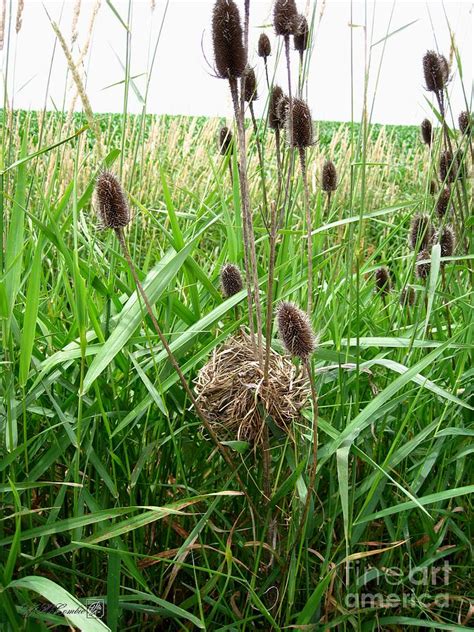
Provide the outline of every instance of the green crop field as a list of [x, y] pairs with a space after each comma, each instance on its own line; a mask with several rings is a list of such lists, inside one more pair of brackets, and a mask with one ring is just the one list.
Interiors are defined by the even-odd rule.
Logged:
[[[419, 127], [371, 125], [367, 107], [353, 123], [301, 122], [295, 94], [275, 126], [239, 108], [225, 120], [172, 116], [109, 114], [78, 113], [10, 110], [6, 94], [0, 116], [0, 210], [2, 241], [0, 271], [0, 630], [315, 630], [468, 630], [473, 621], [473, 441], [472, 152], [471, 127], [461, 131], [442, 88], [431, 92], [434, 122], [431, 146], [423, 143]], [[220, 151], [220, 131], [226, 124], [234, 135], [228, 151]], [[264, 81], [257, 90], [271, 116], [274, 106]], [[236, 276], [229, 285], [223, 268], [231, 262]], [[330, 183], [327, 161], [334, 163], [338, 181]], [[425, 88], [419, 59], [420, 93]], [[454, 54], [452, 73], [462, 64]]]

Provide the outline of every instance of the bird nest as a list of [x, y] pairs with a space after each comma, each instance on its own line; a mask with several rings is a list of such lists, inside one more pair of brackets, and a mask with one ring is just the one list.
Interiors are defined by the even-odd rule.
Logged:
[[292, 422], [299, 417], [299, 412], [307, 401], [310, 393], [308, 380], [303, 371], [294, 365], [288, 357], [284, 357], [270, 349], [268, 382], [264, 377], [250, 337], [242, 331], [238, 336], [232, 337], [225, 345], [214, 351], [210, 360], [200, 371], [195, 382], [195, 390], [197, 398], [213, 429], [221, 440], [232, 439], [246, 440], [255, 445], [262, 441], [265, 418], [269, 415], [280, 429], [291, 436]]

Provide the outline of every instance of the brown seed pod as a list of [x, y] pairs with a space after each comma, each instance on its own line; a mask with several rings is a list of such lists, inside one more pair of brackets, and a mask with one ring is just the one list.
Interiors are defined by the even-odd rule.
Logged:
[[388, 268], [384, 266], [378, 268], [375, 272], [375, 286], [376, 292], [382, 296], [388, 295], [391, 289], [391, 285], [390, 274]]
[[246, 55], [243, 43], [243, 37], [239, 10], [234, 0], [216, 0], [214, 7], [212, 21], [212, 31], [216, 71], [219, 77], [226, 79], [240, 77], [244, 71], [246, 64]]
[[295, 0], [276, 0], [274, 8], [274, 26], [276, 35], [288, 36], [293, 34], [295, 26], [295, 19], [298, 15]]
[[415, 292], [414, 287], [408, 286], [402, 289], [400, 296], [400, 305], [403, 307], [409, 306], [413, 306], [415, 299]]
[[97, 179], [95, 192], [96, 202], [100, 218], [101, 228], [111, 228], [116, 230], [127, 226], [130, 221], [130, 209], [123, 189], [119, 181], [115, 175], [109, 171], [102, 171]]
[[280, 337], [286, 349], [289, 354], [305, 360], [314, 352], [316, 344], [316, 339], [309, 321], [308, 315], [291, 302], [281, 302], [277, 309], [277, 321]]
[[309, 40], [309, 28], [307, 20], [304, 15], [297, 15], [295, 19], [294, 32], [294, 49], [302, 53], [308, 48]]
[[454, 156], [450, 150], [446, 150], [441, 153], [439, 161], [439, 173], [441, 181], [449, 183], [453, 183], [457, 179], [462, 179], [464, 176], [464, 165], [462, 152], [459, 149]]
[[431, 269], [430, 252], [428, 249], [424, 249], [419, 253], [417, 257], [416, 270], [416, 276], [420, 279], [424, 280], [428, 278]]
[[451, 190], [449, 186], [442, 189], [439, 195], [436, 206], [436, 210], [439, 218], [443, 218], [447, 213], [451, 197]]
[[426, 88], [428, 91], [437, 92], [442, 91], [445, 85], [447, 78], [447, 63], [444, 57], [440, 56], [435, 51], [429, 50], [423, 58], [423, 68]]
[[251, 103], [255, 101], [258, 97], [257, 92], [257, 84], [254, 69], [247, 65], [245, 71], [245, 81], [244, 98], [246, 102]]
[[426, 214], [417, 214], [412, 219], [409, 234], [409, 245], [414, 251], [418, 248], [422, 249], [426, 249], [432, 244], [434, 233], [434, 229], [430, 217]]
[[233, 141], [233, 136], [231, 130], [227, 126], [223, 126], [219, 132], [219, 147], [221, 155], [225, 155], [231, 150]]
[[241, 274], [239, 269], [235, 264], [227, 263], [222, 267], [220, 277], [222, 291], [224, 296], [228, 298], [240, 292], [243, 288], [243, 283]]
[[462, 134], [471, 135], [471, 116], [468, 111], [464, 111], [459, 114], [458, 121], [459, 128]]
[[421, 131], [422, 139], [425, 144], [429, 146], [431, 146], [433, 138], [432, 124], [431, 123], [428, 119], [424, 119], [421, 124]]
[[282, 126], [286, 123], [289, 110], [290, 100], [288, 96], [283, 94], [277, 104], [277, 115], [280, 121]]
[[329, 160], [324, 163], [322, 173], [322, 189], [326, 192], [331, 192], [336, 190], [337, 186], [337, 173], [335, 165], [332, 161]]
[[435, 195], [437, 191], [437, 185], [435, 180], [431, 180], [430, 183], [430, 195]]
[[[313, 143], [313, 124], [310, 111], [308, 106], [302, 99], [293, 99], [292, 106], [292, 129], [288, 129], [288, 136], [291, 147], [304, 148], [311, 146]], [[288, 116], [287, 121], [288, 127], [290, 122], [290, 121]]]
[[440, 244], [441, 250], [441, 257], [450, 257], [453, 255], [455, 247], [455, 235], [453, 230], [451, 226], [447, 225], [437, 234], [437, 240]]
[[271, 55], [271, 45], [269, 37], [265, 33], [261, 33], [259, 37], [258, 44], [258, 56], [265, 59]]
[[271, 92], [269, 101], [268, 118], [269, 128], [276, 130], [282, 128], [282, 123], [279, 117], [278, 109], [278, 105], [280, 100], [283, 96], [283, 91], [280, 86], [274, 85]]

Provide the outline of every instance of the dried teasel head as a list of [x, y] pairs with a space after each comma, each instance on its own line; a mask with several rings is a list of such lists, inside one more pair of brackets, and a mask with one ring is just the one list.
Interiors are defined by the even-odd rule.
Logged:
[[453, 255], [455, 248], [455, 235], [453, 230], [451, 226], [446, 225], [437, 233], [436, 237], [436, 241], [440, 244], [441, 252], [441, 257], [450, 257]]
[[271, 55], [271, 45], [269, 37], [265, 33], [261, 33], [259, 37], [258, 44], [258, 56], [265, 59]]
[[429, 215], [425, 214], [417, 214], [412, 219], [409, 234], [409, 245], [414, 251], [418, 248], [425, 249], [429, 247], [432, 243], [434, 234], [434, 229]]
[[295, 0], [276, 0], [274, 8], [274, 26], [276, 35], [287, 36], [294, 34], [295, 20], [298, 15]]
[[422, 139], [425, 144], [429, 146], [431, 146], [433, 138], [433, 133], [432, 126], [431, 122], [427, 119], [424, 119], [421, 124], [421, 133]]
[[448, 210], [451, 197], [451, 190], [449, 186], [447, 186], [440, 191], [438, 199], [436, 205], [436, 210], [439, 218], [443, 218], [446, 214]]
[[279, 117], [278, 108], [279, 102], [283, 96], [283, 91], [281, 87], [277, 85], [274, 85], [271, 92], [269, 101], [268, 116], [268, 124], [271, 129], [278, 130], [282, 128], [282, 122]]
[[231, 131], [227, 126], [223, 126], [219, 132], [219, 148], [221, 155], [225, 155], [232, 150], [233, 140], [233, 135]]
[[288, 353], [293, 356], [299, 357], [304, 361], [314, 352], [317, 342], [310, 323], [307, 314], [290, 302], [281, 302], [277, 309], [277, 324], [280, 337]]
[[[300, 148], [307, 148], [313, 144], [313, 123], [308, 105], [302, 99], [293, 99], [292, 104], [292, 129], [288, 129], [288, 135], [290, 146]], [[290, 117], [287, 117], [288, 127], [290, 123]]]
[[283, 127], [286, 123], [288, 115], [290, 103], [290, 98], [286, 95], [284, 93], [277, 103], [277, 115], [280, 121]]
[[437, 185], [436, 181], [432, 179], [430, 182], [430, 195], [434, 196], [436, 194], [437, 190]]
[[458, 121], [459, 129], [462, 134], [470, 136], [471, 134], [471, 116], [468, 111], [464, 111], [459, 114]]
[[407, 286], [403, 288], [400, 294], [400, 304], [402, 307], [413, 306], [415, 299], [415, 290], [412, 286]]
[[220, 275], [221, 286], [223, 295], [228, 298], [240, 292], [243, 288], [243, 282], [240, 270], [235, 264], [227, 263], [222, 267]]
[[418, 278], [423, 280], [427, 279], [430, 273], [431, 267], [430, 252], [427, 248], [418, 253], [417, 260], [415, 271]]
[[295, 19], [293, 41], [294, 39], [294, 49], [302, 53], [308, 48], [309, 40], [309, 28], [307, 20], [304, 15], [297, 15]]
[[256, 77], [253, 68], [247, 65], [244, 73], [245, 79], [244, 98], [246, 102], [251, 103], [255, 101], [258, 98]]
[[388, 295], [391, 289], [391, 285], [390, 274], [388, 268], [384, 266], [378, 268], [375, 272], [375, 286], [376, 292], [382, 296]]
[[212, 24], [212, 33], [216, 71], [219, 77], [228, 79], [240, 77], [244, 71], [246, 64], [246, 54], [243, 42], [243, 36], [239, 10], [234, 0], [216, 0], [213, 11]]
[[331, 192], [336, 190], [337, 186], [337, 173], [335, 165], [332, 161], [329, 160], [324, 163], [322, 173], [322, 189], [326, 192]]
[[116, 176], [109, 171], [102, 171], [97, 179], [95, 191], [96, 204], [98, 209], [101, 227], [106, 229], [109, 228], [116, 230], [120, 229], [128, 225], [131, 219], [129, 206], [126, 196], [120, 183]]
[[462, 179], [464, 175], [464, 165], [462, 152], [459, 150], [454, 154], [448, 149], [441, 153], [439, 161], [439, 174], [442, 182], [453, 183], [457, 178]]
[[434, 51], [430, 50], [423, 56], [423, 67], [426, 89], [436, 93], [442, 91], [448, 79], [449, 73], [449, 68], [445, 58]]

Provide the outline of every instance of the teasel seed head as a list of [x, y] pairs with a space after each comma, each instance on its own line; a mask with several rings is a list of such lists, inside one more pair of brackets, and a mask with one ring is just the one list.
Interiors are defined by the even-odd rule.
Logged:
[[449, 72], [445, 58], [439, 55], [435, 51], [429, 50], [423, 58], [423, 67], [426, 89], [436, 93], [443, 90], [448, 76]]
[[234, 0], [216, 0], [214, 7], [212, 21], [212, 31], [216, 71], [219, 77], [226, 79], [240, 77], [244, 71], [246, 64], [246, 55], [243, 43], [243, 37], [239, 10]]
[[437, 186], [436, 181], [432, 179], [430, 182], [430, 195], [435, 195], [437, 191]]
[[274, 8], [274, 26], [276, 35], [287, 36], [293, 34], [295, 26], [295, 19], [298, 15], [295, 0], [276, 0]]
[[436, 210], [439, 218], [443, 218], [447, 213], [451, 197], [451, 190], [449, 186], [447, 186], [440, 191], [436, 206]]
[[[293, 129], [288, 129], [288, 136], [291, 147], [304, 148], [311, 146], [313, 143], [313, 123], [308, 105], [302, 99], [293, 99], [292, 104], [292, 125]], [[290, 121], [288, 116], [287, 120], [288, 126]]]
[[431, 122], [427, 119], [424, 119], [421, 124], [421, 131], [422, 139], [425, 144], [429, 146], [431, 146], [433, 138], [433, 133], [432, 126]]
[[277, 104], [277, 115], [283, 127], [286, 123], [289, 110], [290, 100], [287, 95], [283, 94], [279, 100]]
[[302, 53], [308, 48], [309, 40], [309, 28], [307, 20], [304, 15], [297, 15], [295, 19], [294, 30], [294, 49]]
[[400, 294], [400, 304], [402, 307], [413, 306], [415, 299], [415, 289], [410, 286], [405, 286]]
[[269, 101], [268, 118], [268, 123], [270, 128], [276, 130], [282, 128], [282, 123], [279, 117], [278, 109], [278, 105], [280, 100], [283, 96], [283, 91], [281, 87], [277, 85], [274, 85], [271, 92]]
[[416, 272], [416, 276], [420, 279], [424, 280], [428, 278], [431, 268], [431, 263], [430, 259], [431, 255], [429, 249], [424, 249], [417, 255]]
[[326, 192], [331, 192], [336, 190], [337, 186], [337, 173], [335, 165], [332, 161], [329, 160], [324, 163], [322, 173], [322, 189]]
[[440, 244], [442, 257], [450, 257], [453, 255], [455, 247], [455, 235], [453, 230], [451, 226], [445, 225], [438, 233], [436, 237], [436, 241]]
[[376, 292], [382, 296], [388, 295], [391, 289], [391, 285], [390, 274], [388, 268], [384, 266], [378, 268], [375, 272], [375, 286]]
[[462, 154], [456, 153], [455, 157], [450, 150], [446, 150], [441, 153], [439, 161], [439, 174], [442, 182], [453, 183], [458, 178], [462, 178]]
[[471, 116], [468, 111], [464, 111], [459, 114], [458, 121], [459, 128], [462, 134], [470, 136], [471, 134]]
[[235, 264], [227, 263], [222, 267], [220, 277], [223, 295], [228, 298], [240, 292], [243, 288], [243, 282], [240, 270]]
[[115, 230], [121, 229], [129, 224], [131, 218], [127, 198], [119, 181], [115, 175], [109, 171], [102, 171], [97, 178], [95, 193], [98, 210], [100, 218], [100, 223], [102, 228], [111, 228]]
[[262, 32], [259, 37], [258, 44], [258, 56], [265, 59], [271, 55], [271, 45], [270, 40], [266, 33]]
[[245, 71], [245, 81], [244, 98], [246, 102], [251, 103], [255, 101], [258, 98], [256, 77], [253, 68], [247, 65]]
[[281, 302], [277, 309], [277, 324], [280, 337], [288, 353], [293, 356], [299, 357], [304, 361], [314, 352], [316, 345], [316, 338], [314, 334], [307, 314], [292, 303], [288, 302]]
[[219, 132], [219, 148], [221, 155], [225, 156], [231, 149], [233, 141], [233, 136], [231, 130], [227, 126], [223, 126]]
[[425, 214], [417, 214], [412, 219], [409, 234], [409, 245], [415, 251], [417, 248], [424, 249], [428, 248], [432, 244], [434, 233], [434, 229], [429, 215]]

